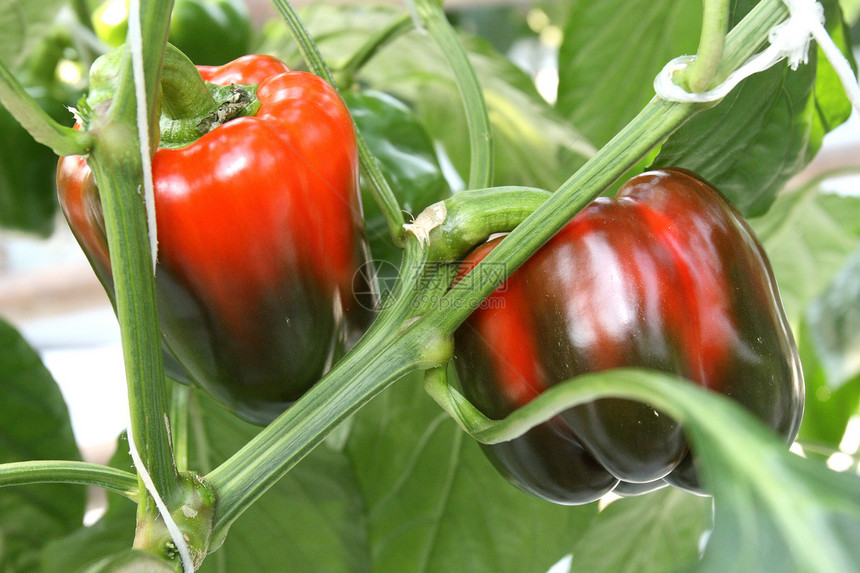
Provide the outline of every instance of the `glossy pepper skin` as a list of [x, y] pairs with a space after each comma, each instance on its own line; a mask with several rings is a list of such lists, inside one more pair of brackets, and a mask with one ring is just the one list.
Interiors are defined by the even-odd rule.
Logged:
[[[500, 419], [539, 395], [545, 388], [584, 373], [620, 367], [643, 367], [676, 374], [741, 403], [789, 443], [797, 434], [803, 407], [803, 383], [798, 356], [766, 255], [746, 222], [718, 192], [690, 173], [677, 170], [647, 172], [626, 182], [615, 199], [601, 198], [586, 208], [508, 279], [455, 333], [455, 365], [465, 396], [489, 417]], [[694, 460], [680, 425], [644, 404], [622, 399], [601, 399], [568, 410], [512, 441], [483, 447], [485, 454], [512, 483], [534, 495], [563, 504], [588, 503], [613, 490], [623, 494], [642, 493], [668, 484], [699, 492]], [[476, 248], [462, 264], [460, 284], [468, 288], [468, 271], [494, 247], [499, 239]]]
[[[156, 281], [161, 328], [167, 347], [196, 382], [243, 418], [254, 423], [267, 424], [325, 373], [335, 355], [353, 342], [368, 323], [370, 303], [360, 304], [354, 295], [354, 278], [366, 258], [359, 203], [356, 141], [349, 112], [333, 88], [312, 74], [290, 71], [281, 61], [265, 56], [247, 56], [221, 67], [199, 67], [203, 79], [217, 85], [259, 83], [257, 95], [262, 105], [254, 116], [230, 120], [183, 148], [159, 148], [152, 158], [159, 245]], [[106, 288], [112, 293], [108, 253], [98, 191], [84, 156], [61, 157], [57, 175], [60, 203], [72, 229]]]

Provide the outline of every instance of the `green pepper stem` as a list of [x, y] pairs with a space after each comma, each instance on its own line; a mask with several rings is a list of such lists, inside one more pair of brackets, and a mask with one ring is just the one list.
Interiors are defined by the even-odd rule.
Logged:
[[24, 87], [4, 64], [0, 61], [0, 102], [10, 113], [30, 134], [36, 141], [50, 148], [58, 155], [76, 155], [85, 154], [91, 149], [93, 141], [91, 134], [62, 125], [48, 115], [33, 97], [29, 95]]
[[[533, 188], [511, 186], [486, 189], [462, 191], [443, 201], [445, 208], [445, 216], [441, 224], [432, 228], [429, 233], [428, 259], [436, 261], [457, 261], [477, 245], [483, 242], [492, 234], [511, 231], [550, 197], [550, 192]], [[427, 211], [435, 207], [431, 206]]]
[[482, 90], [466, 52], [455, 31], [446, 18], [441, 2], [437, 0], [415, 0], [414, 4], [418, 17], [447, 59], [455, 77], [465, 109], [470, 141], [470, 169], [468, 183], [469, 190], [492, 187], [494, 171], [494, 141], [487, 109]]
[[39, 461], [9, 463], [0, 465], [0, 487], [16, 485], [22, 485], [38, 483], [65, 483], [99, 487], [136, 501], [138, 483], [137, 476], [128, 472], [102, 465], [89, 463], [63, 460], [51, 461]]
[[704, 91], [710, 88], [720, 63], [729, 23], [729, 0], [703, 0], [703, 20], [701, 34], [696, 58], [683, 75], [683, 80], [687, 85], [688, 91], [695, 93]]
[[174, 381], [172, 385], [172, 398], [170, 406], [170, 413], [172, 441], [177, 469], [181, 472], [189, 470], [189, 422], [191, 402], [191, 388], [184, 384]]
[[[138, 151], [128, 149], [128, 142], [135, 143], [126, 127], [115, 125], [101, 133], [90, 159], [90, 164], [98, 181], [106, 228], [115, 290], [116, 312], [119, 321], [128, 389], [131, 425], [143, 462], [160, 492], [166, 492], [174, 484], [176, 473], [171, 449], [167, 417], [167, 384], [163, 369], [161, 342], [145, 210], [142, 199], [128, 183], [141, 177]], [[110, 131], [118, 134], [116, 138], [106, 137]]]
[[213, 111], [217, 106], [216, 102], [195, 66], [187, 56], [171, 44], [167, 44], [165, 51], [160, 83], [162, 91], [162, 112], [172, 119], [194, 119]]
[[[354, 124], [361, 170], [370, 183], [370, 191], [386, 220], [390, 236], [396, 245], [402, 245], [404, 232], [403, 228], [404, 220], [402, 209], [381, 168], [377, 159], [373, 156], [360, 133], [358, 126]], [[283, 0], [272, 0], [274, 4], [286, 22], [293, 38], [297, 44], [304, 59], [313, 72], [324, 79], [337, 90], [338, 86], [331, 72], [312, 38], [290, 3]]]

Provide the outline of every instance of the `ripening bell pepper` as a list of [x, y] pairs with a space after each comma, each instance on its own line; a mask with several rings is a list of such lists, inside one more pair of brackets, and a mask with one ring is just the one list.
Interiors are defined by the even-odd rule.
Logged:
[[[162, 118], [162, 141], [152, 160], [158, 243], [156, 282], [161, 328], [166, 346], [194, 380], [244, 419], [261, 424], [272, 420], [326, 372], [335, 355], [354, 342], [369, 322], [372, 302], [358, 300], [369, 292], [358, 271], [366, 261], [358, 189], [358, 158], [353, 125], [346, 107], [333, 88], [313, 74], [291, 71], [281, 62], [268, 56], [246, 56], [220, 67], [198, 68], [213, 92], [226, 89], [228, 101], [195, 125], [206, 133], [182, 142], [186, 129], [168, 130], [174, 120]], [[61, 205], [68, 222], [109, 293], [113, 288], [98, 191], [85, 157], [73, 156], [60, 159], [57, 178]], [[237, 99], [253, 98], [255, 84], [257, 102], [222, 124], [213, 119]], [[96, 79], [112, 76], [96, 68], [90, 75]], [[173, 86], [164, 96], [183, 94]], [[165, 75], [176, 66], [165, 63]]]
[[[803, 407], [803, 383], [798, 355], [765, 252], [743, 218], [717, 191], [690, 173], [677, 170], [647, 172], [628, 181], [614, 199], [599, 198], [579, 214], [520, 268], [455, 332], [455, 366], [465, 396], [490, 418], [503, 418], [551, 386], [585, 373], [621, 367], [642, 367], [675, 374], [739, 402], [789, 443], [797, 434]], [[482, 447], [486, 455], [509, 480], [523, 490], [560, 504], [588, 503], [613, 490], [622, 494], [642, 493], [669, 484], [700, 493], [694, 458], [680, 424], [645, 404], [624, 399], [601, 399], [569, 409], [511, 441]], [[463, 278], [501, 239], [495, 239], [475, 249], [460, 267]]]

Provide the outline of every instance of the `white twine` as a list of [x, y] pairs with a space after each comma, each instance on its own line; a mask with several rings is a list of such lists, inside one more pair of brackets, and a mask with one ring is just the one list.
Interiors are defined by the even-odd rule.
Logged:
[[425, 33], [426, 31], [422, 23], [414, 0], [405, 0], [405, 4], [411, 16], [415, 30], [421, 33]]
[[824, 9], [816, 0], [783, 0], [789, 10], [790, 17], [774, 27], [769, 34], [769, 46], [727, 77], [723, 83], [707, 91], [695, 93], [688, 92], [673, 81], [674, 74], [684, 69], [694, 60], [696, 56], [681, 56], [670, 61], [654, 80], [654, 88], [657, 96], [664, 100], [686, 103], [696, 103], [717, 101], [723, 98], [742, 81], [753, 74], [761, 72], [786, 59], [793, 70], [806, 63], [811, 40], [815, 39], [824, 54], [835, 70], [853, 107], [860, 112], [860, 87], [850, 65], [824, 28]]
[[143, 172], [144, 194], [153, 271], [155, 273], [158, 243], [154, 194], [154, 187], [153, 183], [148, 122], [148, 112], [146, 103], [145, 78], [143, 63], [142, 33], [140, 18], [140, 0], [131, 0], [129, 8], [128, 23], [128, 41], [131, 51], [133, 72], [137, 105], [137, 123]]
[[194, 573], [195, 569], [190, 550], [184, 536], [176, 523], [158, 492], [154, 483], [144, 465], [136, 447], [131, 426], [127, 430], [130, 453], [136, 469], [147, 490], [152, 497], [179, 554], [181, 559], [184, 573]]

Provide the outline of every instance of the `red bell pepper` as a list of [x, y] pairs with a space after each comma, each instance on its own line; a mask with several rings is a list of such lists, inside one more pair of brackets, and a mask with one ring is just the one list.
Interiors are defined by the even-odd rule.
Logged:
[[[220, 67], [199, 67], [202, 78], [219, 87], [237, 83], [255, 90], [260, 108], [252, 115], [234, 118], [189, 142], [173, 142], [155, 152], [152, 166], [158, 234], [157, 289], [161, 326], [166, 346], [194, 380], [242, 417], [257, 424], [270, 422], [327, 371], [335, 355], [355, 340], [368, 321], [367, 304], [359, 304], [353, 285], [358, 269], [366, 262], [358, 188], [357, 150], [351, 118], [343, 102], [332, 87], [313, 74], [290, 71], [284, 63], [268, 56], [246, 56]], [[63, 157], [58, 164], [58, 186], [61, 204], [71, 227], [109, 293], [112, 289], [109, 259], [97, 187], [84, 157]], [[359, 290], [367, 291], [358, 279]]]

